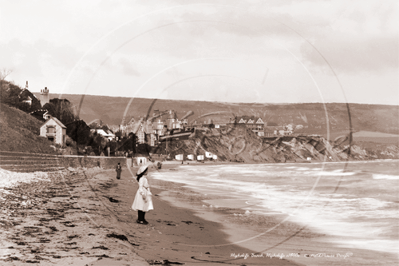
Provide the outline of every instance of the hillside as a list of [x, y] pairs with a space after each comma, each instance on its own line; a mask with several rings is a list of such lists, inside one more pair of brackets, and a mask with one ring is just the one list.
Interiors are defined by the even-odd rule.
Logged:
[[[261, 162], [287, 162], [306, 161], [309, 156], [314, 161], [323, 161], [326, 155], [329, 161], [339, 161], [348, 159], [349, 147], [348, 138], [344, 137], [339, 138], [334, 142], [329, 142], [323, 137], [304, 136], [295, 138], [288, 136], [268, 140], [259, 138], [250, 130], [241, 126], [233, 126], [223, 130], [213, 129], [196, 130], [189, 139], [169, 142], [168, 151], [172, 158], [177, 154], [203, 154], [207, 151], [217, 155], [220, 161], [246, 162], [250, 163]], [[48, 140], [39, 136], [39, 129], [43, 122], [22, 111], [4, 104], [0, 104], [0, 143], [2, 151], [19, 151], [33, 153], [44, 153], [51, 154], [55, 153]], [[350, 151], [350, 159], [360, 160], [369, 159], [385, 159], [399, 158], [399, 149], [397, 144], [393, 145], [389, 143], [381, 144], [376, 144], [369, 141], [378, 138], [398, 140], [397, 135], [362, 131], [354, 134], [354, 142]], [[165, 141], [155, 152], [165, 151]], [[364, 144], [362, 140], [368, 140]]]
[[[126, 122], [132, 117], [136, 118], [150, 114], [155, 110], [165, 110], [174, 109], [180, 118], [189, 111], [194, 111], [194, 115], [189, 118], [189, 123], [197, 119], [200, 124], [209, 119], [219, 122], [227, 121], [235, 115], [252, 115], [261, 117], [266, 123], [282, 125], [291, 123], [304, 126], [303, 132], [327, 136], [327, 117], [331, 135], [330, 139], [349, 132], [349, 118], [347, 105], [342, 103], [327, 103], [325, 106], [321, 103], [283, 104], [234, 103], [218, 102], [192, 101], [134, 98], [127, 110], [130, 98], [86, 95], [77, 95], [63, 94], [62, 98], [66, 98], [78, 109], [81, 103], [80, 118], [89, 123], [95, 119], [100, 119], [105, 123], [111, 125], [117, 125], [121, 124], [124, 112], [127, 108]], [[399, 134], [399, 106], [360, 104], [349, 104], [353, 131], [366, 131]], [[50, 98], [57, 98], [58, 94], [50, 94]], [[220, 114], [210, 114], [217, 112]]]
[[18, 109], [11, 107], [6, 104], [0, 103], [0, 146], [2, 151], [20, 151], [32, 153], [38, 153], [55, 154], [54, 149], [50, 147], [52, 143], [45, 138], [39, 136], [40, 128], [43, 122], [42, 122], [30, 115]]

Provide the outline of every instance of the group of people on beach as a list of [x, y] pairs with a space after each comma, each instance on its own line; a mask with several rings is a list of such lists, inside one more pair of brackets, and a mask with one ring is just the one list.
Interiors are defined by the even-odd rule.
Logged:
[[[136, 194], [132, 207], [133, 211], [138, 211], [138, 219], [135, 221], [140, 224], [149, 224], [145, 219], [145, 215], [149, 210], [153, 210], [152, 195], [147, 178], [148, 172], [148, 165], [141, 165], [136, 174], [136, 179], [138, 183], [139, 187]], [[117, 174], [116, 178], [119, 179], [121, 178], [122, 166], [118, 163], [115, 169]]]

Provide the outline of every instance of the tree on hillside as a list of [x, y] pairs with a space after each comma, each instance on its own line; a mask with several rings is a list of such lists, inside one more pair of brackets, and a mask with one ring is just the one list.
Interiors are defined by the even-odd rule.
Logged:
[[122, 131], [119, 130], [115, 132], [115, 135], [118, 140], [122, 140], [123, 135]]
[[25, 89], [21, 91], [19, 95], [19, 103], [18, 107], [19, 109], [28, 113], [41, 109], [41, 105], [40, 102], [29, 90]]
[[67, 129], [66, 131], [67, 135], [79, 145], [88, 145], [91, 140], [91, 136], [90, 127], [82, 120], [76, 120], [76, 121], [66, 124]]
[[55, 98], [50, 100], [50, 102], [44, 105], [43, 108], [47, 110], [49, 114], [55, 117], [61, 121], [65, 125], [70, 123], [79, 119], [77, 115], [76, 116], [73, 108], [70, 102], [66, 99], [61, 99]]
[[41, 108], [40, 102], [30, 91], [26, 89], [22, 89], [18, 86], [11, 82], [5, 80], [8, 75], [12, 73], [12, 71], [5, 68], [0, 71], [0, 101], [9, 105], [17, 108], [25, 112], [29, 113], [33, 111], [37, 110]]
[[107, 140], [100, 135], [95, 132], [92, 137], [88, 145], [91, 146], [93, 151], [96, 151], [94, 152], [98, 155], [102, 154], [100, 153], [105, 151], [104, 150], [107, 144]]
[[1, 84], [4, 80], [5, 82], [6, 77], [12, 73], [12, 70], [6, 68], [2, 68], [4, 69], [0, 70], [0, 82]]
[[14, 107], [18, 107], [19, 103], [19, 94], [21, 93], [21, 89], [17, 86], [9, 82], [3, 80], [2, 83], [1, 90], [1, 94], [0, 98], [2, 103], [5, 103], [9, 105]]
[[5, 69], [0, 70], [0, 101], [3, 103], [8, 103], [9, 95], [9, 84], [11, 83], [5, 80], [6, 78], [12, 71], [4, 68]]
[[133, 132], [130, 132], [128, 136], [126, 136], [122, 137], [119, 145], [118, 150], [123, 151], [133, 151], [133, 153], [136, 153], [136, 149], [137, 137]]
[[89, 124], [89, 127], [92, 129], [97, 129], [101, 128], [101, 119], [99, 123], [96, 121], [93, 122]]
[[9, 105], [19, 109], [25, 112], [30, 113], [41, 108], [40, 102], [30, 91], [26, 89], [22, 89], [18, 86], [10, 82], [3, 80], [0, 89], [0, 98], [1, 102]]

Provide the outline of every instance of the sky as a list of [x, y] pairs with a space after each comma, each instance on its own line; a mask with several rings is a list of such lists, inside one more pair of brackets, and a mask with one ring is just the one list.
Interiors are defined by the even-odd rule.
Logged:
[[27, 80], [31, 92], [38, 92], [46, 86], [54, 94], [86, 94], [95, 95], [231, 102], [288, 103], [319, 102], [340, 102], [399, 105], [398, 37], [399, 19], [397, 0], [336, 0], [332, 1], [314, 0], [225, 0], [199, 1], [157, 0], [137, 1], [13, 0], [0, 0], [0, 70], [12, 71], [6, 79], [24, 87]]

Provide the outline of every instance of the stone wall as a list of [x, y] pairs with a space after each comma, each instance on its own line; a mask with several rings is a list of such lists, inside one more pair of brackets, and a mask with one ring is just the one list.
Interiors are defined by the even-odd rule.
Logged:
[[124, 157], [114, 157], [94, 156], [59, 156], [59, 161], [65, 168], [70, 167], [76, 168], [79, 167], [84, 167], [88, 168], [95, 167], [101, 167], [105, 169], [110, 169], [115, 168], [115, 167], [119, 162], [123, 167], [126, 163], [126, 158]]

